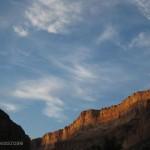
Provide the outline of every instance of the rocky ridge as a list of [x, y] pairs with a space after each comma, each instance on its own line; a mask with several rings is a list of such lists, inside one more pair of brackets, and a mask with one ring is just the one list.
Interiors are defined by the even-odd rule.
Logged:
[[0, 110], [0, 150], [30, 150], [31, 146], [30, 148], [30, 138], [27, 136], [22, 128], [11, 120], [9, 117], [4, 111]]
[[[90, 128], [91, 129], [93, 129], [97, 127], [101, 128], [105, 128], [112, 131], [118, 126], [123, 128], [124, 124], [130, 124], [131, 121], [136, 118], [137, 114], [139, 116], [144, 113], [143, 112], [149, 108], [150, 108], [150, 90], [146, 90], [148, 91], [143, 91], [137, 92], [123, 100], [120, 104], [105, 108], [98, 110], [93, 110], [95, 109], [88, 110], [81, 112], [80, 116], [71, 124], [67, 126], [63, 129], [61, 129], [57, 131], [45, 134], [42, 138], [38, 139], [38, 147], [45, 150], [48, 149], [52, 149], [56, 146], [53, 145], [60, 145], [56, 143], [59, 143], [75, 139], [76, 136], [86, 129], [88, 129], [90, 134]], [[35, 148], [37, 144], [37, 140], [36, 139], [32, 142], [34, 143], [33, 149]], [[102, 129], [98, 129], [98, 131], [95, 131], [102, 135]], [[83, 133], [84, 139], [86, 139], [84, 135], [87, 134], [85, 133], [87, 132]], [[131, 141], [131, 146], [136, 143], [132, 142]], [[120, 129], [120, 133], [124, 131]], [[94, 136], [97, 134], [95, 132]], [[91, 134], [93, 134], [92, 130]], [[88, 137], [88, 135], [85, 136]]]

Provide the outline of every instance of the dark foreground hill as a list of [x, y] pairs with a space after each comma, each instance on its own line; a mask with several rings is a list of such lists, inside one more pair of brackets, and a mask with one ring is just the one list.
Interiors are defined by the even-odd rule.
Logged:
[[63, 129], [53, 132], [45, 134], [42, 138], [39, 138], [32, 141], [32, 149], [35, 150], [150, 150], [150, 90], [146, 91], [137, 92], [125, 99], [120, 104], [98, 110], [92, 110], [83, 111], [77, 119], [71, 124], [67, 126]]
[[0, 150], [30, 150], [30, 139], [25, 133], [21, 127], [12, 121], [6, 113], [1, 110], [0, 111]]

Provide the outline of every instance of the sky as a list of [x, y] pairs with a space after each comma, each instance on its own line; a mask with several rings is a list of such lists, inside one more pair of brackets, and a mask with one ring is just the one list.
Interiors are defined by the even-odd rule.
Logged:
[[62, 128], [70, 123], [79, 115], [81, 111], [92, 108], [97, 109], [119, 103], [126, 97], [136, 91], [150, 89], [150, 68], [149, 70], [150, 58], [150, 0], [57, 0], [1, 0], [0, 3], [0, 108], [7, 112], [13, 120], [22, 126], [32, 139], [38, 137], [48, 132]]

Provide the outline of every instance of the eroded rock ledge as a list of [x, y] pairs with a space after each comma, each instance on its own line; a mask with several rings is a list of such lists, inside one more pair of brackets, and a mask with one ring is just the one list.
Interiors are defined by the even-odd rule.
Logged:
[[[147, 103], [149, 103], [150, 97], [150, 90], [146, 90], [148, 91], [143, 91], [137, 92], [123, 100], [120, 104], [98, 110], [94, 110], [94, 109], [83, 111], [75, 121], [69, 125], [64, 128], [57, 131], [45, 134], [40, 140], [39, 142], [41, 146], [52, 145], [60, 141], [64, 141], [69, 139], [74, 136], [77, 132], [83, 128], [90, 126], [92, 126], [106, 124], [115, 120], [120, 120], [120, 122], [118, 123], [124, 122], [133, 117], [131, 116], [134, 115], [140, 111], [147, 106]], [[124, 116], [128, 116], [129, 117], [124, 117]], [[127, 114], [131, 113], [130, 114], [130, 115]]]

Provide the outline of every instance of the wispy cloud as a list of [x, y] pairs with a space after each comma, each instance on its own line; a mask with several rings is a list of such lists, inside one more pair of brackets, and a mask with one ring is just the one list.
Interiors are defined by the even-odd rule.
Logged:
[[63, 73], [61, 75], [57, 74], [53, 76], [49, 74], [36, 79], [20, 81], [11, 93], [11, 95], [15, 97], [16, 100], [23, 100], [27, 102], [32, 101], [37, 102], [35, 101], [44, 102], [45, 106], [42, 111], [44, 115], [49, 117], [54, 118], [58, 121], [63, 120], [66, 118], [65, 112], [67, 107], [76, 103], [79, 104], [88, 103], [94, 103], [100, 99], [101, 95], [105, 93], [116, 89], [120, 87], [124, 83], [126, 83], [132, 79], [132, 78], [128, 71], [124, 69], [121, 65], [110, 63], [106, 63], [102, 62], [101, 64], [95, 64], [95, 62], [88, 62], [87, 59], [89, 59], [91, 51], [83, 49], [83, 53], [80, 48], [79, 53], [76, 50], [76, 55], [72, 54], [68, 54], [61, 58], [58, 58], [56, 55], [53, 59], [52, 56], [47, 58], [49, 60], [51, 57], [51, 66], [53, 62], [53, 67]]
[[13, 113], [18, 111], [20, 109], [19, 106], [13, 103], [4, 102], [0, 102], [0, 107], [6, 111], [7, 112], [13, 112]]
[[[64, 90], [69, 90], [69, 97], [72, 96], [78, 100], [89, 101], [94, 101], [97, 99], [92, 95], [93, 87], [97, 81], [98, 83], [99, 81], [97, 80], [99, 80], [97, 72], [95, 67], [91, 64], [80, 62], [78, 56], [78, 63], [76, 62], [70, 62], [71, 60], [72, 59], [67, 57], [67, 61], [68, 63], [66, 65], [65, 61], [58, 60], [56, 61], [55, 59], [54, 63], [56, 66], [57, 67], [65, 72], [66, 76], [65, 85], [67, 85], [66, 89]], [[93, 83], [94, 85], [92, 85]]]
[[98, 37], [96, 42], [98, 43], [96, 44], [101, 44], [101, 43], [116, 39], [118, 33], [117, 33], [116, 29], [112, 26], [107, 26], [103, 32], [101, 33], [99, 37]]
[[95, 76], [94, 72], [91, 72], [93, 71], [89, 68], [86, 68], [81, 65], [77, 64], [76, 64], [72, 70], [72, 74], [73, 72], [77, 78], [77, 79], [81, 80], [79, 79], [83, 80], [82, 79], [90, 80], [91, 79], [96, 79], [96, 74]]
[[150, 1], [148, 0], [135, 0], [135, 2], [140, 10], [146, 18], [150, 20]]
[[61, 33], [65, 31], [67, 26], [68, 26], [72, 24], [79, 19], [79, 15], [81, 10], [80, 5], [78, 2], [72, 2], [61, 0], [33, 0], [33, 2], [25, 12], [25, 15], [30, 24], [34, 27], [37, 27], [38, 29], [47, 31], [50, 33]]
[[27, 34], [29, 34], [27, 30], [26, 30], [21, 26], [14, 26], [13, 28], [14, 32], [15, 32], [21, 37], [25, 37], [29, 35]]
[[[60, 79], [53, 77], [47, 77], [49, 78], [45, 78], [34, 80], [30, 80], [24, 81], [19, 83], [16, 88], [12, 93], [12, 95], [18, 98], [21, 98], [25, 100], [31, 100], [42, 101], [45, 103], [46, 107], [44, 110], [44, 114], [45, 114], [50, 117], [57, 118], [61, 119], [62, 116], [64, 118], [65, 115], [63, 113], [64, 102], [58, 97], [57, 98], [58, 91], [62, 88], [62, 82]], [[49, 112], [48, 110], [49, 108]]]
[[60, 57], [56, 59], [57, 56], [53, 57], [48, 57], [48, 58], [54, 66], [61, 69], [65, 72], [70, 76], [75, 79], [82, 81], [89, 81], [96, 80], [97, 77], [96, 72], [94, 67], [93, 69], [93, 65], [85, 61], [89, 58], [92, 57], [91, 50], [87, 48], [78, 48], [76, 49], [71, 51], [71, 53], [69, 53], [61, 58]]
[[43, 113], [47, 116], [51, 118], [56, 118], [58, 122], [59, 121], [60, 122], [66, 120], [67, 118], [65, 114], [64, 115], [64, 110], [63, 105], [60, 105], [59, 107], [53, 103], [52, 102], [48, 102], [47, 101], [46, 106], [43, 111]]
[[63, 72], [64, 73], [65, 71], [66, 79], [66, 85], [68, 85], [69, 93], [71, 95], [78, 100], [90, 101], [94, 101], [98, 100], [101, 94], [99, 93], [102, 92], [112, 90], [112, 86], [116, 86], [115, 87], [114, 89], [121, 85], [122, 84], [128, 82], [132, 79], [133, 79], [131, 74], [124, 68], [119, 64], [114, 63], [110, 62], [102, 62], [99, 64], [94, 63], [96, 62], [92, 62], [86, 61], [89, 59], [94, 56], [90, 53], [94, 51], [91, 50], [91, 51], [83, 49], [84, 54], [80, 48], [79, 54], [83, 53], [79, 56], [77, 50], [75, 55], [73, 51], [71, 55], [66, 55], [62, 58], [51, 58], [51, 62], [54, 64], [55, 68], [57, 68]]
[[140, 32], [136, 37], [132, 39], [131, 43], [129, 44], [129, 48], [149, 48], [150, 46], [150, 34], [144, 32]]

